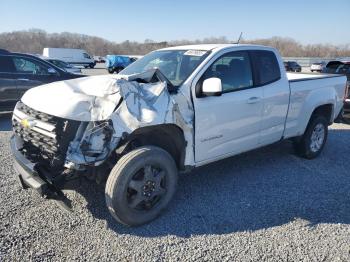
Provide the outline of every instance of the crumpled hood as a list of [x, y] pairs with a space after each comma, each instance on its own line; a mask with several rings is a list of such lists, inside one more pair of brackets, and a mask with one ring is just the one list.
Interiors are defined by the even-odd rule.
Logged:
[[104, 75], [100, 76], [94, 76], [56, 82], [39, 86], [31, 89], [26, 92], [21, 99], [23, 103], [36, 110], [42, 112], [59, 117], [80, 121], [95, 121], [107, 119], [112, 114], [120, 100], [121, 96], [119, 92], [119, 88], [116, 84], [117, 79], [109, 75]]
[[[141, 75], [137, 74], [132, 76], [114, 76], [108, 75], [87, 77], [57, 82], [36, 87], [27, 91], [22, 98], [22, 102], [35, 110], [66, 119], [81, 121], [99, 121], [108, 119], [113, 113], [122, 98], [124, 99], [123, 105], [139, 123], [149, 123], [160, 117], [163, 119], [170, 101], [168, 92], [164, 92], [166, 89], [166, 83], [162, 82], [152, 83], [139, 83], [132, 80]], [[158, 109], [161, 109], [159, 113]]]

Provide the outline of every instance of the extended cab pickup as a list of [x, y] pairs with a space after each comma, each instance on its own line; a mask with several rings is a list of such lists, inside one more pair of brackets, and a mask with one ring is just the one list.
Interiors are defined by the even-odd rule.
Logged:
[[172, 47], [152, 52], [127, 67], [118, 75], [96, 76], [59, 82], [37, 87], [26, 92], [16, 107], [13, 116], [13, 135], [11, 143], [15, 166], [23, 187], [31, 187], [46, 195], [56, 198], [63, 197], [62, 189], [68, 180], [84, 176], [94, 178], [99, 182], [107, 180], [105, 189], [106, 203], [110, 212], [117, 221], [127, 225], [139, 225], [150, 221], [159, 215], [169, 202], [175, 192], [178, 171], [184, 171], [285, 139], [292, 139], [299, 155], [311, 159], [319, 155], [325, 145], [328, 128], [342, 109], [347, 77], [336, 75], [286, 74], [282, 59], [275, 49], [262, 46], [229, 44], [225, 45], [203, 45]]

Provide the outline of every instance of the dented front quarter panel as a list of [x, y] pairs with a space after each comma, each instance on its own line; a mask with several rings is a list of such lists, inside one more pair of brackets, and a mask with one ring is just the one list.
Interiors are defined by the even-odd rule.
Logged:
[[139, 128], [167, 124], [175, 124], [183, 131], [185, 139], [187, 143], [186, 153], [184, 165], [194, 166], [193, 143], [193, 127], [194, 111], [191, 103], [180, 90], [175, 94], [169, 94], [166, 83], [161, 82], [150, 84], [141, 84], [134, 81], [128, 81], [121, 79], [116, 82], [120, 89], [120, 93], [123, 98], [122, 103], [110, 117], [113, 123], [117, 136], [122, 137], [123, 133], [130, 134]]

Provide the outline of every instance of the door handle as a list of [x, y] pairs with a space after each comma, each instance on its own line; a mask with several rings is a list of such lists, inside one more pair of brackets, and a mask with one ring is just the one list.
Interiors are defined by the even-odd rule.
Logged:
[[253, 104], [258, 102], [262, 99], [259, 97], [250, 97], [247, 101], [248, 104]]
[[29, 79], [22, 78], [20, 78], [16, 80], [20, 81], [29, 81]]

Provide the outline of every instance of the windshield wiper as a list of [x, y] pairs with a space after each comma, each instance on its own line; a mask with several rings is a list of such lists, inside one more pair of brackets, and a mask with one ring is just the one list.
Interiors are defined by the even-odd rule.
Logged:
[[169, 92], [173, 92], [177, 91], [177, 87], [175, 87], [167, 77], [157, 68], [153, 70], [155, 70], [154, 76], [155, 75], [160, 81], [165, 82], [167, 83], [167, 87]]

